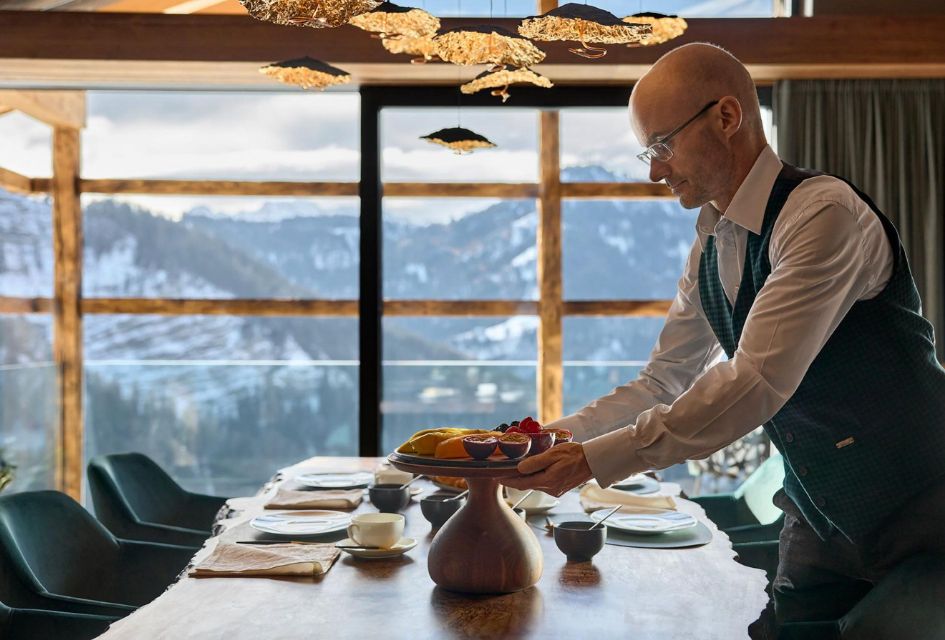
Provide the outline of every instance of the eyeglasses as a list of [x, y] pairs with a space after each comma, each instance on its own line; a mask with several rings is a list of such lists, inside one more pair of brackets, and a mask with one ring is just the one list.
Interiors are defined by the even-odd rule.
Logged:
[[690, 124], [705, 113], [712, 107], [719, 103], [719, 99], [708, 103], [697, 113], [672, 131], [649, 146], [642, 152], [637, 155], [638, 159], [645, 164], [649, 165], [653, 159], [663, 162], [670, 160], [673, 156], [673, 150], [667, 143]]

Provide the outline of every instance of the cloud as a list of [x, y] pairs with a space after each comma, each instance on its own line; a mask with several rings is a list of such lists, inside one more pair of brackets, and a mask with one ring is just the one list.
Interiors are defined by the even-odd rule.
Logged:
[[52, 172], [52, 128], [18, 112], [12, 112], [0, 116], [0, 167], [31, 177], [50, 177]]

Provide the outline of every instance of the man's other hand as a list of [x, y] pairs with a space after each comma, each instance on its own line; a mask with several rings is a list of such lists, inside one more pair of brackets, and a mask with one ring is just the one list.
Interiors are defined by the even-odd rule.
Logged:
[[521, 476], [501, 479], [502, 484], [519, 489], [537, 489], [555, 496], [560, 496], [569, 490], [591, 479], [593, 475], [585, 457], [582, 445], [577, 443], [564, 443], [553, 447], [547, 451], [525, 459], [518, 464], [517, 469]]

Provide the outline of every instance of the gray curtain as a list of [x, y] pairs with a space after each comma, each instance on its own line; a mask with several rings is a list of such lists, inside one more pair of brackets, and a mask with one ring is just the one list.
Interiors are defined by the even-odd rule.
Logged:
[[775, 83], [773, 105], [778, 153], [787, 163], [844, 176], [872, 197], [880, 209], [891, 219], [898, 229], [923, 302], [923, 314], [934, 324], [939, 360], [945, 360], [945, 191], [945, 79], [923, 80], [792, 80]]

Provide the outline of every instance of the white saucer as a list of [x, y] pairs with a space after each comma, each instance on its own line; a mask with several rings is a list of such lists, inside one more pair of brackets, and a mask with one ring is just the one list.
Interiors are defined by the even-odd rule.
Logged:
[[351, 473], [308, 473], [299, 475], [294, 478], [298, 483], [312, 488], [321, 489], [351, 489], [367, 487], [374, 479], [373, 474], [368, 472], [355, 472]]
[[[373, 559], [390, 558], [399, 556], [414, 548], [417, 544], [417, 540], [413, 538], [403, 537], [392, 547], [387, 549], [348, 549], [342, 548], [341, 550], [355, 557], [369, 559]], [[336, 547], [353, 546], [359, 544], [349, 538], [336, 542]]]

